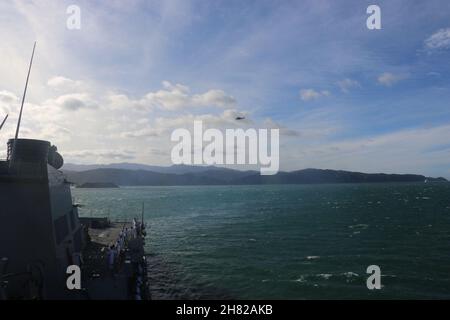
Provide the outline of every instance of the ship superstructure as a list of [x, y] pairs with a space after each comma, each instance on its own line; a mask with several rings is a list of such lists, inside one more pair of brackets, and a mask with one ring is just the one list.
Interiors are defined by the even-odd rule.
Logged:
[[[3, 294], [11, 298], [64, 298], [66, 270], [67, 266], [75, 263], [74, 258], [80, 255], [83, 245], [83, 236], [82, 227], [79, 221], [77, 209], [72, 203], [70, 185], [66, 180], [62, 172], [58, 170], [63, 164], [62, 157], [57, 153], [56, 148], [46, 141], [26, 139], [11, 139], [8, 143], [8, 158], [0, 163], [0, 258], [2, 258], [2, 265], [0, 270], [3, 282]], [[15, 150], [14, 159], [12, 152], [15, 143]]]

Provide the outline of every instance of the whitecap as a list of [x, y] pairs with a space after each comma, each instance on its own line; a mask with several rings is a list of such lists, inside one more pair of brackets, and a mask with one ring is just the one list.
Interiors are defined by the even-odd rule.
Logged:
[[294, 280], [294, 282], [298, 282], [302, 283], [306, 282], [305, 278], [302, 276], [300, 276], [300, 278]]
[[341, 274], [348, 278], [354, 277], [358, 277], [359, 275], [357, 273], [351, 272], [346, 272]]
[[321, 257], [319, 256], [307, 256], [306, 259], [309, 260], [313, 260], [318, 259]]
[[369, 225], [367, 224], [355, 224], [357, 225], [352, 225], [348, 226], [349, 228], [354, 229], [354, 228], [359, 229], [364, 229], [368, 228]]

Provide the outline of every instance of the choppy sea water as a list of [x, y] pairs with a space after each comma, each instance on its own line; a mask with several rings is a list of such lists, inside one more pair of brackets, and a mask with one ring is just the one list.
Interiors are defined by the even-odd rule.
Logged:
[[[84, 205], [80, 212], [82, 216], [108, 216], [118, 219], [140, 217], [142, 202], [145, 202], [145, 220], [149, 227], [147, 245], [151, 294], [154, 299], [206, 298], [261, 299], [416, 299], [450, 298], [450, 184], [355, 184], [309, 185], [231, 186], [135, 187], [125, 187], [118, 189], [72, 189], [75, 201]], [[366, 286], [366, 267], [374, 264], [381, 268], [381, 290], [369, 291]]]

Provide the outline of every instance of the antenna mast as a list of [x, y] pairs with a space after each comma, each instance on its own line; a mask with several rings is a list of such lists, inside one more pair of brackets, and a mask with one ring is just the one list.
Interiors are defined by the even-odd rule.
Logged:
[[[18, 138], [20, 127], [22, 116], [24, 104], [25, 99], [27, 91], [29, 79], [34, 56], [36, 46], [36, 42], [35, 40], [34, 44], [31, 58], [28, 71], [26, 82], [22, 99], [20, 111], [17, 125], [16, 129], [15, 138], [13, 146], [12, 155], [11, 160], [13, 160], [15, 155], [16, 143], [16, 142]], [[10, 167], [12, 162], [13, 161], [10, 161]]]
[[23, 109], [25, 99], [27, 91], [29, 78], [31, 71], [32, 64], [33, 62], [34, 54], [36, 46], [36, 41], [34, 44], [31, 58], [28, 72], [26, 82], [22, 99], [21, 107], [15, 135], [15, 139], [18, 139], [18, 136], [21, 122]]
[[9, 114], [7, 114], [4, 119], [2, 123], [0, 125], [0, 131], [2, 129], [5, 123], [8, 118]]

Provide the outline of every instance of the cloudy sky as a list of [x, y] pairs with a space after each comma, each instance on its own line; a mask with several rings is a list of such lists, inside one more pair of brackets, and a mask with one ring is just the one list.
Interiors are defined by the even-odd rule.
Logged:
[[[170, 166], [170, 134], [174, 128], [192, 128], [194, 119], [202, 119], [208, 127], [223, 128], [247, 127], [262, 128], [280, 128], [280, 164], [283, 171], [310, 167], [379, 172], [417, 173], [450, 177], [450, 1], [264, 1], [203, 0], [155, 1], [82, 1], [4, 0], [0, 4], [0, 119], [7, 113], [11, 116], [0, 134], [1, 146], [13, 135], [33, 41], [38, 42], [20, 136], [51, 140], [65, 157], [66, 162], [79, 163], [135, 162]], [[381, 7], [382, 30], [367, 30], [367, 5], [375, 3]], [[69, 15], [65, 12], [72, 3], [81, 8], [81, 30], [69, 30], [66, 25]], [[237, 115], [245, 115], [246, 121], [234, 121]]]

